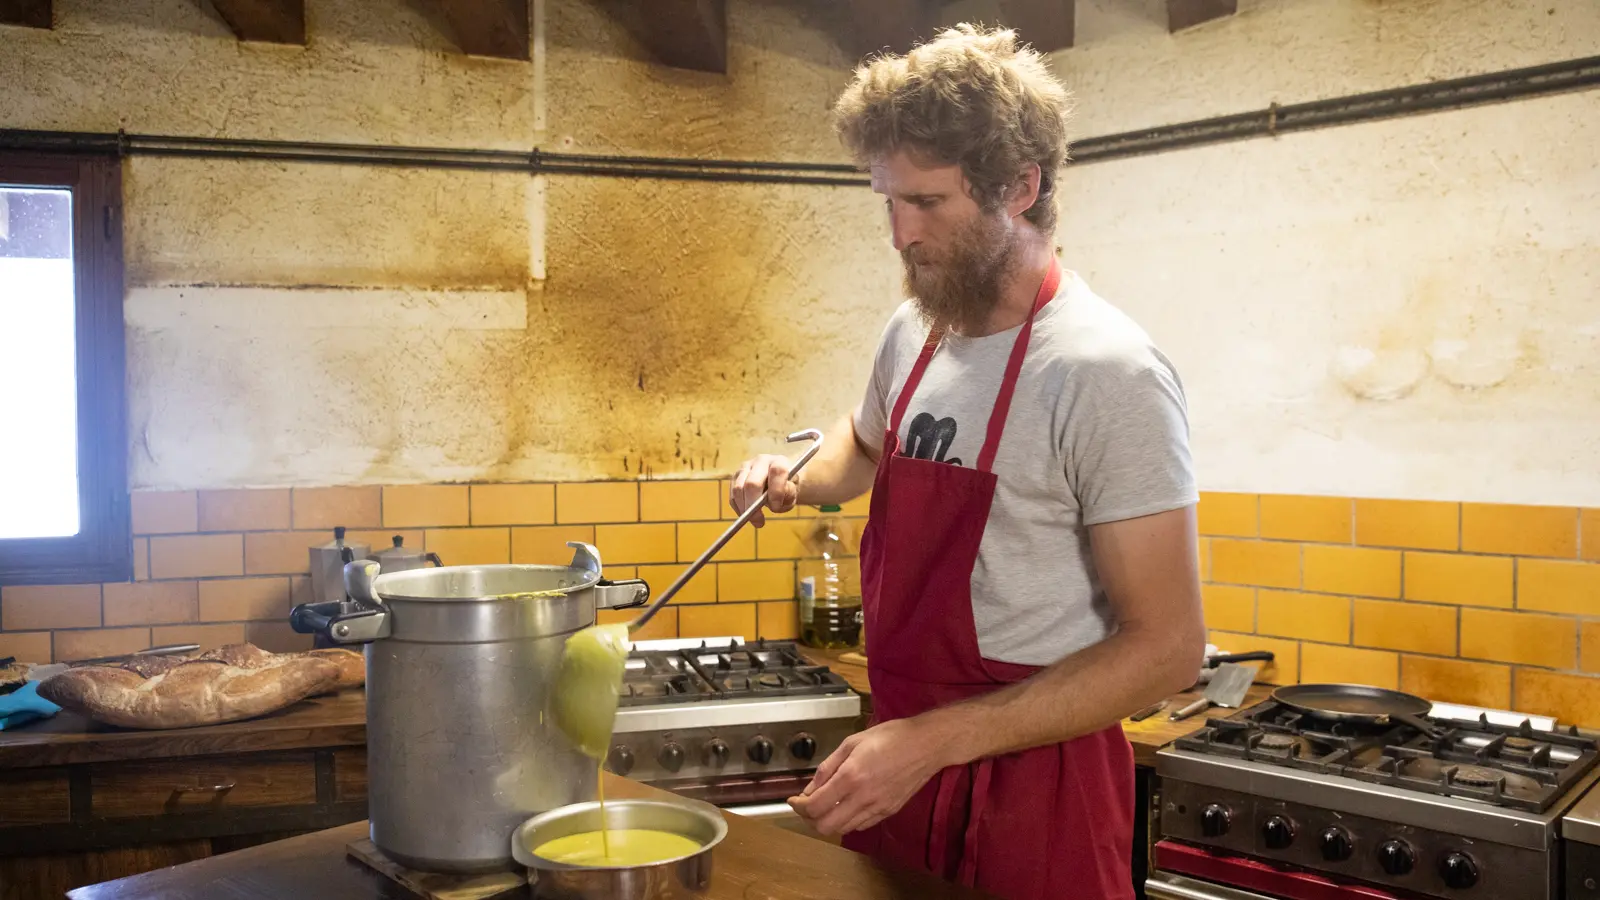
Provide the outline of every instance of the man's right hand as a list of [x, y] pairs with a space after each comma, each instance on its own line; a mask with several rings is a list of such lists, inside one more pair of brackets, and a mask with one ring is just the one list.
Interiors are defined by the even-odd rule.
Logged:
[[[775, 513], [787, 512], [796, 506], [799, 494], [798, 484], [789, 477], [791, 459], [781, 455], [763, 454], [747, 461], [739, 468], [732, 481], [729, 502], [734, 511], [741, 514], [757, 501], [763, 491], [770, 491], [766, 507]], [[764, 526], [764, 510], [756, 512], [749, 521], [756, 528]]]

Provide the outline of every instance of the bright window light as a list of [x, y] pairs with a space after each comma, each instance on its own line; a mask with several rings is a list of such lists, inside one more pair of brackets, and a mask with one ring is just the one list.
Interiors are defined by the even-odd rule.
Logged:
[[0, 412], [0, 539], [76, 536], [80, 528], [79, 506], [74, 267], [72, 256], [72, 196], [69, 190], [0, 187], [0, 390], [5, 398]]

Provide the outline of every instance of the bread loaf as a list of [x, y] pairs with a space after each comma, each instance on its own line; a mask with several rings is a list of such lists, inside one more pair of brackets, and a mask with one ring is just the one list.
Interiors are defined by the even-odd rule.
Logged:
[[359, 687], [365, 685], [365, 657], [363, 653], [345, 648], [321, 648], [308, 651], [306, 655], [327, 660], [336, 664], [339, 668], [339, 676], [336, 688], [344, 688]]
[[211, 650], [197, 657], [139, 657], [114, 665], [87, 665], [69, 669], [40, 682], [39, 696], [105, 723], [122, 727], [156, 729], [202, 726], [254, 717], [282, 709], [310, 696], [336, 688], [342, 672], [339, 663], [307, 654], [272, 654], [246, 643]]

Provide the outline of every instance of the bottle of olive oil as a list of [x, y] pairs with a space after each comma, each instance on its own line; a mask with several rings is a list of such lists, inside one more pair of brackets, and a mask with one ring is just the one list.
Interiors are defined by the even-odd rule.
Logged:
[[849, 524], [840, 514], [841, 507], [827, 504], [802, 538], [807, 555], [797, 563], [797, 603], [800, 621], [801, 642], [809, 646], [825, 649], [851, 649], [859, 647], [863, 620], [858, 561], [848, 554]]

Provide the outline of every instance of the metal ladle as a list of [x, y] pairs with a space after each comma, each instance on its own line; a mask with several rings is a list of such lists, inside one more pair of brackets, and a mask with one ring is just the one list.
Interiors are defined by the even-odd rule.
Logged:
[[[586, 754], [599, 759], [605, 756], [614, 726], [615, 714], [626, 667], [628, 636], [644, 626], [768, 502], [770, 490], [766, 490], [664, 591], [628, 624], [591, 625], [572, 634], [567, 640], [560, 667], [550, 693], [554, 723]], [[809, 439], [813, 442], [792, 465], [788, 473], [791, 479], [820, 451], [824, 437], [819, 430], [809, 429], [789, 435], [789, 443]]]
[[[738, 516], [726, 531], [712, 544], [664, 591], [628, 624], [630, 633], [642, 628], [712, 557], [724, 547], [755, 514], [765, 506], [769, 498], [770, 489], [762, 492], [750, 506]], [[789, 471], [791, 481], [820, 449], [824, 439], [822, 432], [815, 429], [808, 429], [788, 435], [787, 441], [791, 443], [809, 439], [813, 442], [794, 463]]]

